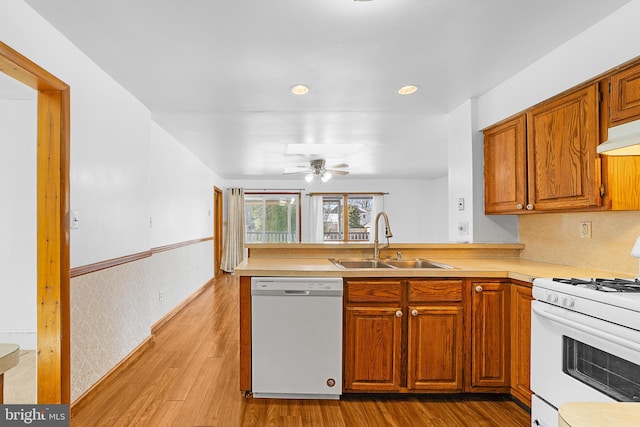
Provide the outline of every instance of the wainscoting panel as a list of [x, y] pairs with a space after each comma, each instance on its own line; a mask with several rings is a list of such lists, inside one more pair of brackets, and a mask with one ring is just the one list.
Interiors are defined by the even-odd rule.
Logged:
[[150, 257], [71, 278], [71, 401], [73, 402], [150, 336], [152, 325], [186, 298], [213, 277], [213, 257], [212, 240], [155, 253]]

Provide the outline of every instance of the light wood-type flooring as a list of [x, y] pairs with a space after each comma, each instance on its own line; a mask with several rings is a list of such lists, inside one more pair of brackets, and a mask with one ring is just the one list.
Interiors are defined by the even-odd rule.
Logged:
[[239, 345], [238, 282], [236, 276], [224, 275], [176, 316], [158, 332], [154, 345], [112, 381], [107, 383], [96, 397], [78, 411], [71, 421], [71, 426], [152, 426], [156, 427], [173, 426], [185, 427], [198, 426], [325, 426], [329, 427], [352, 426], [395, 426], [399, 427], [428, 426], [530, 426], [530, 415], [511, 400], [485, 398], [412, 396], [386, 397], [362, 396], [343, 396], [340, 401], [250, 399], [243, 396], [239, 389]]

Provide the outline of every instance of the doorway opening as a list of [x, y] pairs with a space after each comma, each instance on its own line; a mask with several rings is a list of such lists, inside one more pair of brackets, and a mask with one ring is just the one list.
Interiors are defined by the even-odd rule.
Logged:
[[37, 187], [36, 191], [37, 217], [37, 365], [37, 400], [39, 404], [60, 404], [70, 403], [70, 368], [69, 231], [68, 227], [69, 201], [70, 89], [68, 85], [5, 44], [0, 41], [0, 71], [32, 88], [37, 90]]

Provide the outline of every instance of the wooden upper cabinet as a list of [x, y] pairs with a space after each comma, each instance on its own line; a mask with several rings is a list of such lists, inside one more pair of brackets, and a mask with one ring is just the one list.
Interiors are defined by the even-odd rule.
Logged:
[[537, 106], [527, 112], [527, 156], [528, 178], [528, 202], [533, 210], [540, 211], [579, 209], [599, 206], [601, 202], [600, 195], [600, 171], [596, 151], [599, 140], [598, 84], [592, 84]]
[[615, 126], [636, 119], [640, 119], [640, 64], [625, 69], [612, 75], [609, 91], [610, 95], [610, 103], [609, 126]]
[[524, 209], [527, 195], [526, 152], [526, 119], [524, 114], [486, 130], [484, 134], [484, 147], [485, 213], [509, 213]]

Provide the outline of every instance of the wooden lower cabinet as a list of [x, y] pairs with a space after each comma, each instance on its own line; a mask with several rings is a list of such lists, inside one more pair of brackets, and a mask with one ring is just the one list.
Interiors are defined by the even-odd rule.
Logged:
[[530, 389], [530, 346], [531, 324], [531, 301], [533, 300], [532, 293], [531, 284], [520, 284], [512, 283], [511, 288], [511, 369], [511, 394], [519, 400], [530, 407], [532, 393]]
[[397, 281], [368, 279], [346, 279], [345, 285], [344, 374], [344, 391], [394, 392], [409, 391], [436, 392], [458, 392], [463, 390], [464, 322], [463, 281], [458, 279], [410, 279]]
[[463, 306], [457, 305], [413, 306], [409, 305], [408, 334], [408, 353], [407, 385], [409, 389], [418, 390], [463, 391], [463, 344], [464, 340], [463, 323]]
[[470, 391], [510, 392], [510, 283], [497, 281], [470, 281], [471, 307], [471, 376]]
[[397, 307], [365, 307], [361, 306], [351, 307], [347, 306], [345, 313], [344, 371], [345, 389], [357, 391], [382, 391], [387, 392], [400, 390], [401, 384], [401, 351], [402, 317], [397, 315], [401, 310]]
[[344, 392], [489, 393], [510, 393], [529, 407], [532, 393], [529, 389], [530, 325], [531, 284], [501, 279], [466, 279], [446, 278], [368, 279], [345, 279], [344, 372]]

